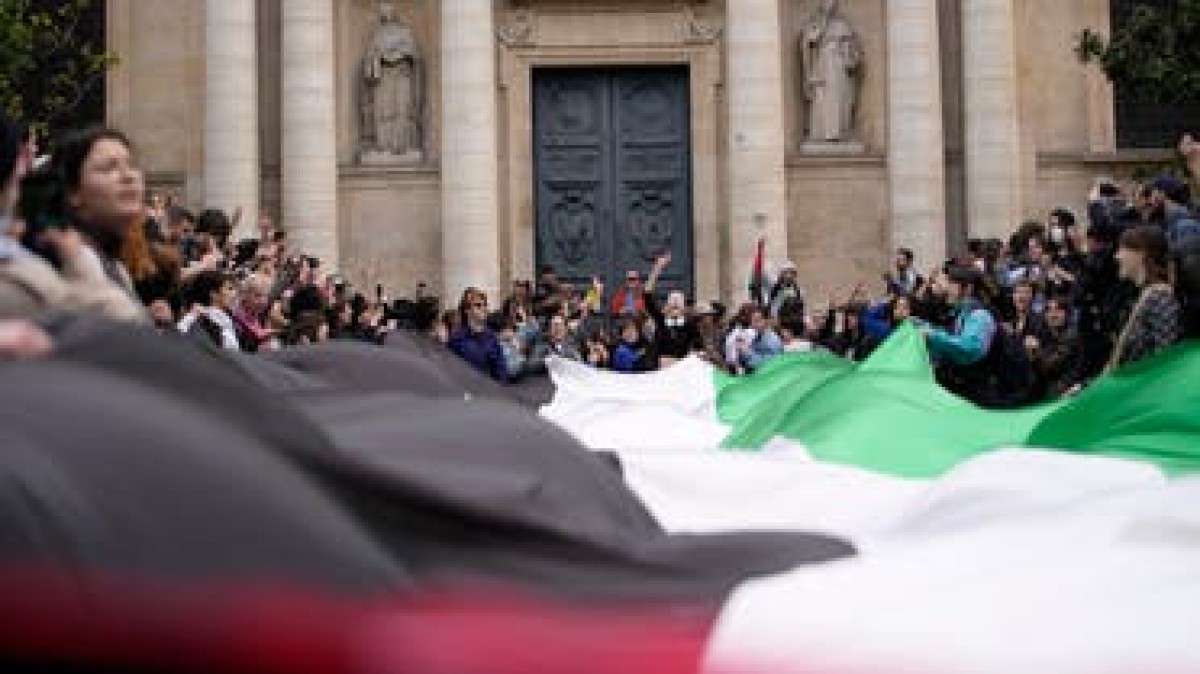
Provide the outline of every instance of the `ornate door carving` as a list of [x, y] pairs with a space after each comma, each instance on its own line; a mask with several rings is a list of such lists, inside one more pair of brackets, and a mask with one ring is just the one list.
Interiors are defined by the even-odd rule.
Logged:
[[636, 69], [547, 69], [534, 72], [536, 211], [537, 263], [554, 265], [562, 279], [580, 285], [599, 275], [612, 289], [620, 284], [628, 268], [646, 273], [656, 257], [669, 249], [674, 260], [663, 276], [661, 289], [693, 290], [689, 85], [686, 68], [640, 68]]

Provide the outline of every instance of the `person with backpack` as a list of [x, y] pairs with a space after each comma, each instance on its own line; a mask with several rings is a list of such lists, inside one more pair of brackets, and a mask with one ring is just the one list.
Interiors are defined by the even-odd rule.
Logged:
[[947, 302], [951, 307], [953, 325], [950, 330], [922, 323], [922, 329], [926, 336], [931, 357], [937, 365], [971, 366], [981, 362], [986, 356], [997, 327], [995, 317], [978, 299], [979, 287], [982, 282], [981, 273], [968, 267], [956, 266], [948, 269], [938, 280]]
[[939, 281], [951, 307], [952, 324], [949, 330], [921, 323], [941, 385], [949, 390], [983, 407], [996, 408], [1010, 408], [1026, 404], [1029, 400], [1034, 381], [1034, 373], [1020, 336], [998, 323], [993, 313], [980, 299], [983, 277], [975, 268], [956, 266], [948, 269]]

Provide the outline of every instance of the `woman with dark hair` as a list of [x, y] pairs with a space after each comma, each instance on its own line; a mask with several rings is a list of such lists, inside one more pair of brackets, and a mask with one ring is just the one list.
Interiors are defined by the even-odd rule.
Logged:
[[[0, 250], [0, 316], [27, 316], [48, 310], [95, 311], [114, 319], [138, 321], [147, 319], [145, 311], [124, 289], [109, 282], [99, 260], [87, 248], [79, 232], [65, 226], [63, 181], [53, 171], [42, 169], [28, 175], [35, 149], [22, 128], [0, 116]], [[57, 269], [26, 245], [39, 249], [54, 259]], [[142, 206], [139, 192], [137, 207], [140, 214]], [[25, 231], [25, 245], [18, 239]]]
[[486, 294], [477, 288], [467, 288], [462, 294], [458, 308], [460, 327], [449, 339], [448, 346], [451, 351], [470, 364], [477, 370], [499, 381], [505, 382], [509, 380], [508, 366], [504, 351], [497, 335], [488, 325], [488, 302]]
[[831, 352], [839, 356], [858, 362], [866, 359], [879, 343], [865, 331], [863, 317], [868, 309], [867, 305], [859, 301], [852, 301], [830, 312], [826, 321], [821, 342]]
[[130, 141], [122, 132], [107, 128], [92, 128], [67, 135], [55, 148], [52, 166], [63, 181], [67, 214], [75, 228], [80, 231], [89, 247], [98, 255], [108, 277], [129, 292], [131, 296], [136, 296], [131, 276], [120, 258], [121, 249], [134, 228], [144, 226], [144, 187], [143, 174], [136, 164]]
[[1132, 282], [1139, 290], [1138, 297], [1116, 341], [1106, 369], [1110, 371], [1122, 366], [1151, 356], [1175, 343], [1180, 338], [1180, 306], [1169, 283], [1167, 239], [1161, 228], [1153, 225], [1143, 225], [1124, 231], [1121, 236], [1116, 256], [1121, 277]]
[[1061, 397], [1083, 381], [1080, 341], [1077, 330], [1071, 323], [1073, 308], [1070, 299], [1055, 295], [1047, 300], [1044, 314], [1046, 329], [1043, 335], [1025, 341], [1037, 377], [1033, 398], [1037, 400]]
[[1045, 331], [1044, 313], [1036, 306], [1037, 296], [1037, 291], [1033, 284], [1028, 281], [1022, 280], [1013, 287], [1011, 301], [1011, 311], [1005, 323], [1008, 328], [1024, 340], [1030, 337], [1040, 338]]

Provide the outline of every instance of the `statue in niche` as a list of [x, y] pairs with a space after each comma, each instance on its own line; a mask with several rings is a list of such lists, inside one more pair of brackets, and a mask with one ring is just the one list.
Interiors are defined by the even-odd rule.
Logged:
[[855, 119], [864, 57], [860, 40], [851, 25], [839, 14], [837, 0], [819, 0], [819, 7], [803, 28], [800, 47], [803, 77], [806, 119], [805, 145], [823, 145], [855, 142]]
[[418, 161], [422, 158], [423, 136], [423, 78], [421, 57], [417, 49], [412, 28], [399, 20], [395, 3], [381, 2], [380, 7], [380, 20], [364, 55], [362, 66], [360, 111], [362, 120], [360, 160], [365, 164], [381, 164]]

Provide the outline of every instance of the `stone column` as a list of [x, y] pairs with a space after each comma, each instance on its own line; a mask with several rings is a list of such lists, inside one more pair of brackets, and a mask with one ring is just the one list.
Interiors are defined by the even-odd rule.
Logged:
[[945, 159], [937, 0], [890, 0], [887, 4], [887, 43], [889, 174], [893, 246], [912, 248], [922, 270], [939, 263], [946, 257]]
[[442, 283], [444, 303], [455, 306], [463, 289], [472, 286], [482, 288], [495, 300], [501, 287], [499, 225], [497, 114], [497, 81], [494, 33], [493, 3], [485, 0], [441, 0], [442, 134], [441, 174], [442, 188]]
[[730, 251], [732, 257], [726, 291], [735, 302], [743, 300], [758, 239], [765, 236], [768, 262], [774, 265], [789, 258], [785, 149], [788, 145], [785, 133], [782, 66], [781, 19], [779, 0], [735, 0], [727, 3], [727, 98], [729, 106], [729, 151]]
[[966, 191], [968, 230], [972, 237], [1003, 237], [1015, 229], [1021, 218], [1021, 143], [1017, 88], [1015, 16], [1013, 0], [971, 0], [962, 4], [963, 45], [965, 154]]
[[259, 210], [261, 170], [260, 165], [258, 100], [256, 0], [208, 0], [205, 4], [205, 34], [206, 50], [204, 164], [204, 206], [223, 210], [231, 216], [239, 206], [243, 213], [233, 239], [254, 233]]
[[338, 238], [338, 169], [337, 165], [334, 24], [333, 0], [285, 0], [281, 4], [281, 81], [282, 173], [281, 178], [282, 224], [295, 248], [321, 260], [323, 269], [330, 270], [340, 266]]

